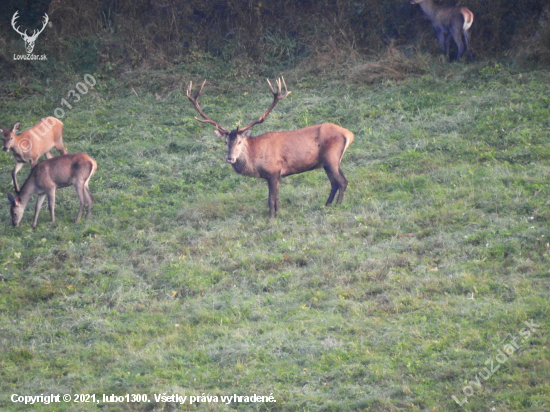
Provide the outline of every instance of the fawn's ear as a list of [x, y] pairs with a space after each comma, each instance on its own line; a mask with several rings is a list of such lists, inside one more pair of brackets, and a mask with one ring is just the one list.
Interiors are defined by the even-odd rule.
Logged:
[[8, 199], [12, 205], [14, 207], [21, 203], [21, 198], [18, 196], [14, 198], [9, 192], [8, 195]]
[[21, 122], [18, 122], [13, 126], [12, 131], [13, 132], [15, 133], [19, 131], [20, 123]]

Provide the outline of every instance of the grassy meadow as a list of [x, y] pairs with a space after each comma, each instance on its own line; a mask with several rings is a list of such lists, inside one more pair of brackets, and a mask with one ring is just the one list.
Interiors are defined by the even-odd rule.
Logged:
[[[190, 69], [130, 73], [117, 78], [96, 74], [97, 85], [66, 111], [64, 140], [69, 152], [85, 151], [97, 161], [99, 168], [89, 184], [95, 201], [91, 219], [74, 224], [79, 202], [73, 187], [57, 191], [56, 224], [49, 224], [49, 212], [44, 205], [36, 231], [31, 229], [35, 198], [30, 201], [20, 227], [12, 228], [6, 193], [12, 192], [11, 171], [15, 162], [11, 153], [0, 153], [0, 186], [3, 198], [0, 215], [0, 409], [4, 411], [399, 411], [550, 411], [550, 72], [520, 70], [489, 62], [449, 64], [432, 59], [421, 74], [406, 79], [365, 84], [360, 78], [320, 77], [294, 70], [284, 73], [290, 94], [254, 132], [289, 130], [331, 121], [351, 130], [356, 135], [341, 164], [349, 184], [342, 206], [323, 207], [331, 187], [322, 169], [281, 180], [279, 217], [269, 220], [266, 182], [237, 175], [225, 161], [225, 144], [213, 134], [213, 127], [196, 122], [194, 109], [185, 96], [186, 81], [209, 79], [200, 101], [205, 112], [227, 128], [249, 123], [268, 107], [272, 97], [263, 78], [217, 79], [214, 74]], [[24, 94], [14, 84], [12, 97], [3, 102], [0, 125], [6, 129], [20, 119], [24, 130], [52, 112], [83, 77], [84, 73], [50, 84], [37, 82]], [[12, 395], [95, 394], [100, 403], [63, 403], [26, 405], [10, 401]], [[179, 403], [154, 399], [155, 394], [220, 397], [218, 402]], [[103, 403], [102, 395], [147, 394], [150, 402]], [[221, 402], [221, 395], [272, 396], [277, 402]], [[30, 169], [27, 164], [17, 176], [21, 185]]]

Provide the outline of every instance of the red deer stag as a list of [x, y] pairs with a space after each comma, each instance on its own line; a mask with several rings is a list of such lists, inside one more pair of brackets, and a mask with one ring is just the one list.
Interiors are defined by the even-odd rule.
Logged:
[[62, 154], [68, 153], [64, 146], [62, 138], [63, 128], [63, 123], [55, 117], [48, 117], [43, 119], [33, 127], [24, 131], [21, 135], [16, 135], [19, 129], [20, 122], [17, 122], [12, 129], [0, 129], [4, 145], [2, 149], [6, 152], [12, 151], [16, 161], [16, 164], [12, 172], [12, 177], [15, 191], [19, 193], [19, 187], [15, 176], [25, 163], [31, 163], [31, 169], [36, 166], [39, 157], [45, 154], [48, 159], [53, 157], [50, 151], [54, 147]]
[[38, 195], [32, 227], [36, 227], [40, 209], [46, 196], [48, 197], [48, 204], [52, 223], [55, 223], [55, 195], [56, 189], [71, 186], [75, 187], [80, 203], [79, 211], [76, 219], [77, 223], [82, 215], [85, 203], [89, 204], [85, 218], [89, 218], [93, 203], [92, 195], [88, 186], [91, 177], [97, 168], [96, 162], [86, 153], [75, 153], [58, 156], [41, 162], [33, 168], [17, 197], [7, 194], [11, 205], [10, 211], [13, 225], [18, 227], [27, 204], [34, 194]]
[[440, 48], [450, 61], [450, 52], [449, 54], [451, 35], [458, 47], [457, 62], [460, 58], [466, 49], [468, 53], [470, 61], [474, 61], [474, 57], [470, 47], [470, 35], [469, 30], [472, 25], [474, 19], [474, 15], [467, 7], [445, 6], [439, 6], [435, 4], [433, 0], [410, 0], [411, 4], [419, 4], [423, 11], [429, 18], [436, 32]]
[[[323, 167], [331, 184], [331, 192], [325, 205], [331, 204], [338, 190], [337, 204], [341, 204], [348, 182], [339, 166], [344, 153], [353, 140], [354, 136], [352, 132], [335, 124], [327, 123], [306, 127], [295, 131], [268, 132], [258, 136], [252, 137], [252, 127], [263, 122], [278, 102], [290, 94], [283, 79], [277, 80], [278, 90], [276, 92], [268, 79], [267, 81], [273, 95], [273, 103], [261, 117], [245, 127], [229, 131], [216, 122], [210, 119], [202, 110], [197, 101], [207, 80], [205, 80], [197, 94], [192, 96], [192, 81], [187, 90], [187, 96], [204, 120], [195, 117], [198, 121], [213, 124], [216, 128], [215, 132], [217, 136], [226, 140], [227, 148], [226, 162], [230, 162], [236, 172], [245, 176], [265, 179], [268, 183], [269, 193], [268, 204], [271, 218], [275, 217], [278, 210], [280, 177], [301, 173]], [[281, 83], [285, 86], [285, 92], [281, 93]]]

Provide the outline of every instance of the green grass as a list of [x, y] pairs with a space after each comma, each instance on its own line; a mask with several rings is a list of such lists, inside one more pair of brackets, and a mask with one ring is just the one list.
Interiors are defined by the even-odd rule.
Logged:
[[[177, 393], [184, 396], [273, 395], [277, 403], [190, 403], [105, 404], [103, 411], [244, 410], [297, 411], [550, 411], [550, 277], [550, 125], [548, 73], [477, 65], [451, 65], [423, 77], [369, 86], [302, 77], [296, 72], [285, 75], [291, 93], [254, 132], [292, 129], [323, 122], [335, 122], [355, 132], [355, 140], [341, 162], [349, 184], [342, 206], [324, 208], [330, 187], [322, 170], [285, 178], [281, 184], [279, 218], [268, 220], [266, 182], [239, 176], [224, 162], [225, 146], [209, 125], [200, 125], [179, 84], [154, 91], [114, 79], [98, 78], [98, 85], [67, 113], [64, 140], [70, 152], [86, 151], [99, 163], [90, 185], [95, 201], [91, 220], [73, 224], [79, 202], [72, 188], [57, 191], [56, 225], [50, 225], [47, 209], [43, 209], [37, 230], [31, 230], [32, 202], [19, 228], [11, 228], [7, 198], [0, 212], [0, 405], [1, 410], [79, 411], [98, 410], [90, 404], [21, 405], [10, 401], [11, 394], [148, 394]], [[271, 98], [265, 83], [224, 81], [206, 86], [201, 101], [205, 112], [228, 128], [249, 122], [269, 105]], [[79, 77], [73, 78], [64, 89], [44, 89], [42, 94], [4, 103], [0, 123], [4, 128], [21, 119], [25, 128], [52, 112]], [[451, 397], [464, 398], [463, 390], [486, 365], [531, 319], [541, 327], [478, 389], [461, 408]], [[11, 190], [12, 155], [0, 154], [0, 186], [4, 195]], [[19, 175], [20, 184], [29, 170], [26, 166]]]

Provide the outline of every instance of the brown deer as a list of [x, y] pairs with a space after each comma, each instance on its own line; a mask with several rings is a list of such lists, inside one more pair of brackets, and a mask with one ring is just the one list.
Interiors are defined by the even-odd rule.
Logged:
[[42, 118], [41, 121], [31, 128], [26, 130], [19, 135], [15, 134], [19, 131], [20, 122], [17, 122], [12, 129], [0, 129], [4, 145], [2, 149], [6, 152], [12, 151], [16, 161], [16, 164], [12, 172], [12, 177], [15, 191], [19, 193], [19, 187], [15, 176], [25, 163], [31, 163], [31, 169], [36, 166], [39, 157], [45, 154], [48, 159], [53, 157], [50, 151], [54, 147], [62, 154], [68, 153], [64, 146], [62, 138], [63, 128], [63, 123], [55, 117]]
[[450, 61], [450, 41], [452, 36], [458, 48], [457, 61], [458, 61], [466, 49], [468, 53], [470, 61], [474, 61], [474, 57], [470, 47], [470, 35], [469, 30], [472, 25], [474, 19], [474, 15], [467, 7], [445, 6], [439, 6], [435, 4], [433, 0], [410, 0], [411, 4], [419, 4], [423, 11], [429, 18], [436, 32], [440, 48]]
[[32, 227], [36, 227], [40, 210], [44, 200], [48, 196], [48, 204], [52, 223], [55, 223], [55, 195], [56, 189], [71, 186], [75, 187], [80, 203], [79, 211], [75, 222], [79, 222], [86, 202], [88, 205], [86, 219], [90, 216], [93, 203], [92, 195], [88, 186], [91, 177], [98, 167], [96, 163], [87, 153], [75, 153], [58, 156], [41, 162], [33, 168], [17, 197], [7, 194], [11, 205], [10, 211], [13, 225], [18, 227], [27, 204], [34, 194], [38, 195]]
[[268, 115], [278, 102], [290, 94], [285, 83], [282, 79], [286, 92], [281, 93], [281, 80], [277, 80], [278, 90], [276, 92], [268, 79], [267, 81], [273, 95], [273, 103], [261, 117], [245, 127], [229, 131], [208, 117], [200, 107], [197, 101], [207, 80], [205, 80], [197, 94], [192, 96], [192, 81], [187, 90], [187, 96], [204, 120], [194, 117], [201, 122], [209, 123], [217, 127], [215, 131], [217, 136], [226, 140], [228, 150], [226, 159], [233, 167], [236, 172], [245, 176], [265, 179], [268, 183], [269, 193], [268, 204], [271, 218], [276, 216], [279, 207], [279, 182], [281, 177], [304, 172], [323, 167], [331, 183], [331, 192], [325, 205], [331, 204], [338, 190], [337, 204], [341, 204], [348, 182], [340, 168], [340, 163], [344, 153], [353, 140], [354, 136], [352, 132], [335, 124], [327, 123], [306, 127], [295, 131], [268, 132], [258, 136], [251, 137], [252, 127], [263, 122]]

